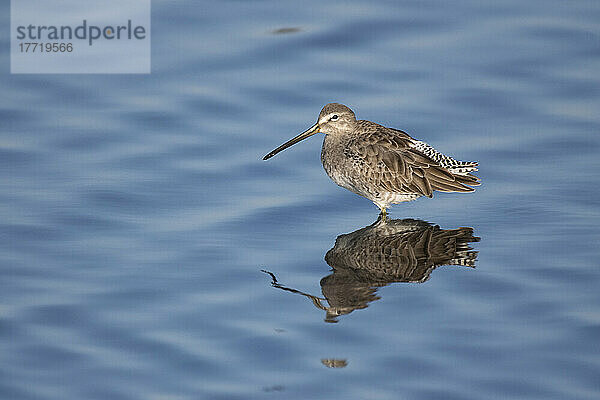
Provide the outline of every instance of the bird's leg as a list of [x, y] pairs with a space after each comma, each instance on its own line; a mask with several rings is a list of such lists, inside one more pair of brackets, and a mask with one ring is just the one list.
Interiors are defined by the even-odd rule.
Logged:
[[386, 208], [384, 207], [385, 208], [381, 208], [380, 217], [382, 222], [386, 222], [387, 214]]

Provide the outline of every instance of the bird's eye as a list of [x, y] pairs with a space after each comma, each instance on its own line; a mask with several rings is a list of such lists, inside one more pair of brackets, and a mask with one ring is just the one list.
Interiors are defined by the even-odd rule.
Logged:
[[331, 119], [332, 120], [336, 120], [340, 117], [336, 114], [332, 116]]

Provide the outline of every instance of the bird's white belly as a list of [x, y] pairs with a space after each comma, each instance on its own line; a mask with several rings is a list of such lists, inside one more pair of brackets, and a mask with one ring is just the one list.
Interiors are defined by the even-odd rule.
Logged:
[[348, 174], [340, 173], [338, 169], [333, 169], [324, 164], [324, 168], [328, 176], [338, 185], [372, 201], [380, 208], [386, 208], [391, 204], [395, 204], [408, 201], [412, 201], [421, 196], [415, 193], [399, 193], [383, 191], [376, 191], [368, 185], [363, 185], [357, 184], [357, 180], [351, 178]]
[[387, 205], [391, 204], [395, 204], [403, 202], [412, 201], [421, 196], [415, 193], [383, 193], [380, 197], [382, 203]]

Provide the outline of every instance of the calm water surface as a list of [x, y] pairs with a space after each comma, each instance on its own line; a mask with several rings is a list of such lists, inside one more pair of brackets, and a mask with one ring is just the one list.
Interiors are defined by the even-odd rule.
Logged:
[[[3, 5], [0, 99], [0, 277], [0, 398], [5, 399], [244, 399], [252, 398], [439, 399], [597, 399], [600, 395], [600, 267], [598, 263], [600, 112], [600, 3], [595, 1], [471, 2], [232, 2], [153, 1], [152, 75], [9, 75], [8, 4]], [[483, 185], [473, 194], [445, 194], [392, 208], [398, 231], [383, 233], [374, 225], [378, 211], [370, 202], [332, 184], [320, 166], [320, 136], [316, 136], [264, 163], [261, 158], [266, 152], [313, 124], [322, 105], [333, 100], [351, 106], [359, 117], [404, 130], [461, 159], [480, 161]], [[395, 268], [358, 273], [343, 267], [374, 265], [373, 257], [388, 246], [398, 250]], [[425, 249], [423, 239], [436, 244], [435, 251]]]

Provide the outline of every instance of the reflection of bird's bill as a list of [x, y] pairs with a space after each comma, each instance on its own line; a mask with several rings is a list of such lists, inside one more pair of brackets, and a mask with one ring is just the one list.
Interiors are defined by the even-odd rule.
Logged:
[[272, 280], [271, 285], [276, 288], [286, 291], [304, 296], [312, 300], [313, 304], [319, 309], [327, 311], [329, 308], [323, 305], [321, 301], [326, 301], [326, 299], [319, 297], [291, 288], [289, 288], [278, 283], [276, 276], [272, 272], [265, 270], [260, 271], [263, 272], [271, 276]]
[[297, 136], [286, 142], [272, 151], [263, 158], [264, 161], [272, 157], [278, 153], [295, 144], [319, 132], [319, 127], [318, 123], [310, 128], [303, 132]]

